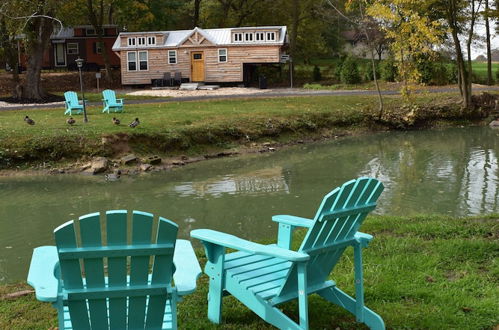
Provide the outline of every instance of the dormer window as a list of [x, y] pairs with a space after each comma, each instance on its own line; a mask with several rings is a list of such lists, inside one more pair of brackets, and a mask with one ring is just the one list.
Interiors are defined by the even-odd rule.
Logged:
[[275, 41], [276, 39], [275, 32], [268, 32], [266, 33], [267, 37], [267, 41]]
[[244, 33], [246, 43], [247, 42], [252, 42], [253, 40], [253, 35], [255, 34], [251, 33]]
[[241, 33], [234, 33], [234, 42], [242, 42], [243, 40], [243, 34]]
[[128, 46], [135, 46], [136, 44], [136, 38], [128, 38]]
[[86, 28], [86, 36], [96, 36], [97, 34], [95, 29], [93, 28]]
[[154, 36], [149, 36], [147, 39], [147, 44], [150, 45], [156, 45], [156, 37]]
[[146, 38], [144, 37], [139, 37], [137, 38], [138, 44], [139, 46], [143, 46], [146, 45]]
[[255, 40], [258, 41], [264, 41], [265, 39], [265, 33], [263, 32], [259, 32], [255, 33]]

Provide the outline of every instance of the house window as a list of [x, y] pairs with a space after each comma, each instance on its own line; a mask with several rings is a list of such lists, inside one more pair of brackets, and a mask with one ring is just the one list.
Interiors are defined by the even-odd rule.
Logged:
[[168, 63], [171, 64], [176, 64], [177, 62], [177, 51], [175, 50], [169, 50], [168, 53]]
[[267, 32], [267, 41], [275, 41], [275, 32]]
[[95, 29], [93, 28], [86, 28], [86, 36], [96, 36], [97, 34]]
[[139, 70], [144, 71], [148, 70], [148, 52], [146, 51], [140, 51], [139, 53], [138, 51], [139, 63]]
[[144, 37], [138, 37], [137, 40], [137, 42], [139, 46], [143, 46], [146, 45], [146, 38]]
[[155, 36], [151, 36], [149, 37], [148, 38], [148, 45], [154, 45], [156, 44], [156, 40]]
[[136, 61], [136, 52], [127, 52], [127, 59], [128, 67], [128, 71], [135, 71], [137, 70]]
[[234, 33], [234, 42], [242, 42], [243, 40], [243, 34], [241, 33]]
[[253, 33], [244, 33], [245, 37], [245, 41], [248, 42], [254, 41], [253, 40]]
[[219, 62], [227, 62], [228, 58], [227, 57], [227, 49], [218, 49], [218, 56]]
[[102, 54], [102, 43], [100, 42], [94, 42], [93, 45], [94, 54]]
[[259, 32], [255, 33], [255, 40], [258, 41], [264, 41], [265, 39], [264, 40], [265, 36], [265, 33], [263, 32]]
[[136, 39], [134, 38], [128, 38], [128, 46], [135, 46], [136, 44]]
[[79, 50], [78, 43], [68, 43], [67, 46], [67, 54], [71, 54], [76, 55], [74, 54], [79, 54]]

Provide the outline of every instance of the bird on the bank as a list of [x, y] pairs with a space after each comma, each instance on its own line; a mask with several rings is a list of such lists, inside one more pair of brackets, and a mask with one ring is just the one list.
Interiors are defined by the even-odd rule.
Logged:
[[27, 116], [25, 116], [24, 120], [27, 124], [31, 125], [35, 125], [35, 121]]
[[118, 125], [120, 125], [120, 120], [114, 117], [112, 119], [113, 124]]
[[68, 118], [66, 122], [68, 123], [66, 124], [73, 125], [76, 123], [76, 120], [71, 117], [69, 118]]
[[139, 118], [135, 118], [135, 120], [129, 124], [129, 127], [133, 128], [137, 127], [140, 123]]

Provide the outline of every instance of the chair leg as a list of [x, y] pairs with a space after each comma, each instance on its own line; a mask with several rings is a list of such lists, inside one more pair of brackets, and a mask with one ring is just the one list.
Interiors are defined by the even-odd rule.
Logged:
[[209, 260], [206, 266], [206, 272], [210, 278], [209, 282], [208, 305], [208, 318], [213, 322], [217, 324], [221, 323], [223, 289], [223, 267], [225, 256], [225, 248], [223, 247], [208, 243], [204, 243], [209, 257]]
[[306, 288], [307, 288], [307, 270], [305, 261], [298, 264], [298, 293], [299, 313], [300, 327], [303, 329], [308, 329], [308, 296]]
[[[356, 316], [357, 305], [356, 300], [351, 297], [347, 294], [338, 288], [334, 287], [321, 290], [317, 292], [320, 296], [329, 301], [347, 310]], [[363, 320], [362, 322], [367, 325], [370, 329], [377, 330], [385, 330], [384, 320], [376, 313], [368, 308], [364, 306], [362, 309]]]

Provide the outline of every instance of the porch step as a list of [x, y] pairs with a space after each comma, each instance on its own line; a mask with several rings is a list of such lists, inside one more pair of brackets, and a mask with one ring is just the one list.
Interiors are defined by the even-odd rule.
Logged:
[[196, 90], [203, 84], [201, 83], [182, 83], [179, 88], [181, 90]]

